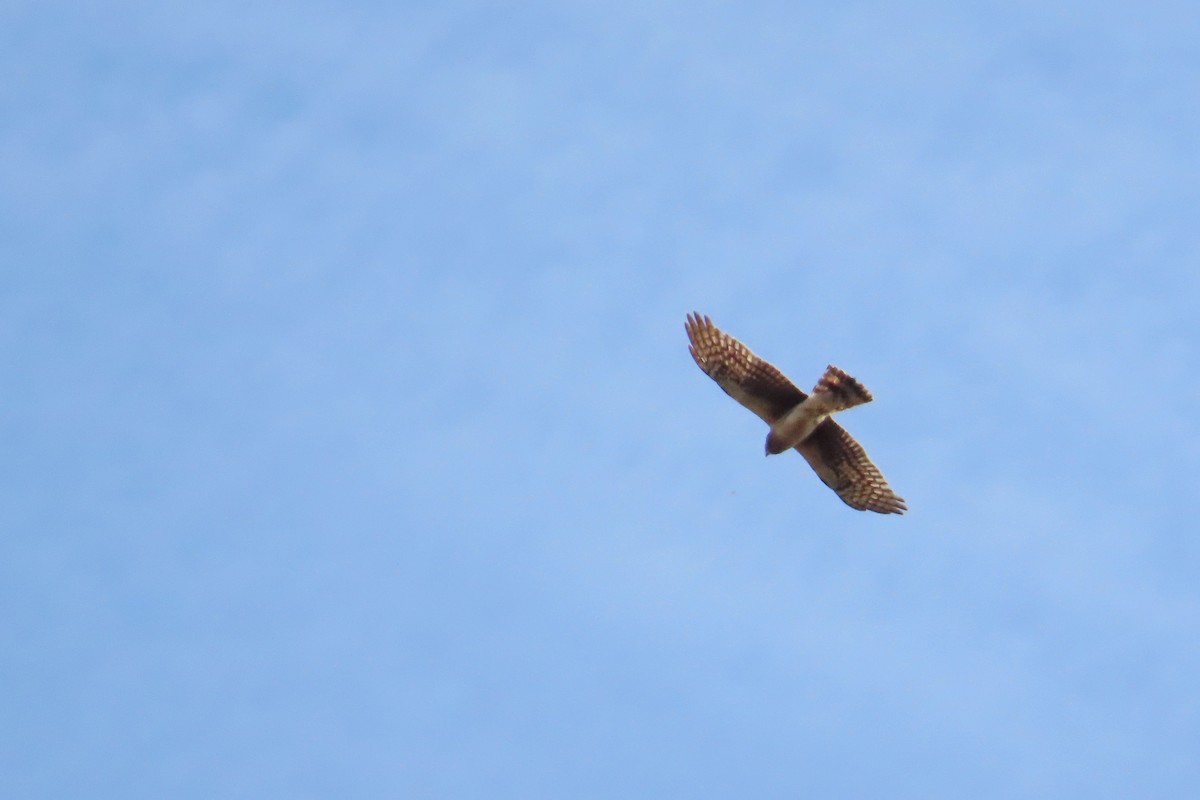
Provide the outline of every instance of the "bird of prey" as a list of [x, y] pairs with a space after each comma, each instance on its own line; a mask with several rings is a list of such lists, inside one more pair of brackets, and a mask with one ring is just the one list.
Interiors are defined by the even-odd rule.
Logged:
[[799, 389], [773, 365], [755, 355], [742, 343], [718, 329], [708, 317], [695, 312], [688, 315], [685, 328], [690, 341], [689, 350], [697, 365], [728, 394], [771, 426], [765, 444], [766, 455], [779, 454], [793, 447], [805, 458], [823, 482], [837, 493], [852, 508], [886, 514], [903, 514], [907, 509], [904, 500], [893, 492], [880, 471], [870, 460], [861, 446], [832, 418], [832, 414], [873, 400], [871, 394], [855, 379], [831, 364], [808, 396]]

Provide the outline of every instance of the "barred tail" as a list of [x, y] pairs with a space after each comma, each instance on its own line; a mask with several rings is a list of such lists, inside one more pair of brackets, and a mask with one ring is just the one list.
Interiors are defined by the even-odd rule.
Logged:
[[835, 366], [829, 365], [814, 389], [814, 395], [819, 395], [832, 411], [839, 411], [869, 402], [873, 399], [869, 391], [854, 378]]

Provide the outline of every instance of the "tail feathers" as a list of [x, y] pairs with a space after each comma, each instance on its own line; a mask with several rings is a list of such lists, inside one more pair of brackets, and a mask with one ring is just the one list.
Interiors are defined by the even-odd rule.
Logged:
[[835, 366], [829, 365], [814, 389], [814, 395], [819, 395], [832, 411], [839, 411], [869, 402], [873, 399], [869, 391], [854, 378]]

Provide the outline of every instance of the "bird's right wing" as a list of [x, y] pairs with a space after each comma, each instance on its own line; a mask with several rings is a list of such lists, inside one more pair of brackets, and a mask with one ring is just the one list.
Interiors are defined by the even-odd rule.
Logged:
[[728, 394], [769, 424], [803, 401], [807, 395], [789, 381], [779, 370], [753, 353], [742, 343], [718, 329], [707, 316], [693, 313], [688, 315], [685, 327], [691, 344], [689, 349], [697, 365]]
[[905, 501], [893, 492], [881, 472], [871, 461], [860, 444], [830, 417], [818, 425], [811, 435], [794, 447], [808, 462], [824, 483], [836, 492], [847, 505], [860, 510], [867, 510], [883, 514], [903, 514], [907, 509]]

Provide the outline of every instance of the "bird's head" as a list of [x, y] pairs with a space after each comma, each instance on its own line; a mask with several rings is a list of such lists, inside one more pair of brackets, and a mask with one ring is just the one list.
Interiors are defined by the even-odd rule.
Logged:
[[765, 455], [767, 456], [781, 453], [788, 448], [786, 443], [772, 431], [768, 435], [765, 442]]

